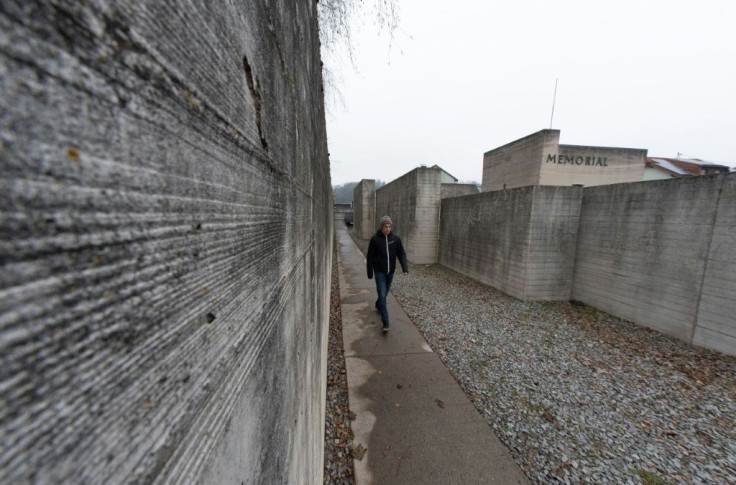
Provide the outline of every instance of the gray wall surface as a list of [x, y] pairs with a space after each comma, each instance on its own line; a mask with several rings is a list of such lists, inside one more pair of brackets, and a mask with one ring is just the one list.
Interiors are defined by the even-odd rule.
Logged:
[[374, 226], [377, 231], [380, 218], [385, 215], [391, 216], [395, 233], [401, 238], [409, 260], [416, 264], [430, 264], [438, 262], [439, 238], [439, 217], [440, 209], [442, 168], [420, 167], [376, 190], [376, 220]]
[[356, 186], [353, 193], [354, 227], [355, 232], [358, 238], [363, 239], [370, 239], [377, 229], [375, 210], [376, 193], [375, 184], [375, 180], [369, 179], [362, 179]]
[[454, 270], [497, 288], [512, 296], [524, 300], [540, 299], [545, 300], [568, 299], [570, 294], [582, 189], [578, 187], [548, 187], [532, 186], [512, 190], [489, 192], [442, 200], [440, 232], [440, 263]]
[[546, 129], [530, 135], [490, 151], [484, 153], [483, 160], [482, 191], [493, 191], [539, 184], [541, 167], [544, 162], [544, 153], [557, 153], [560, 131]]
[[736, 175], [732, 174], [603, 186], [584, 189], [573, 290], [573, 297], [608, 312], [693, 343], [736, 354], [736, 278], [734, 216]]
[[717, 213], [715, 219], [715, 225], [712, 231], [698, 309], [697, 323], [693, 336], [693, 344], [700, 345], [736, 355], [736, 174], [719, 176], [723, 181], [718, 193], [712, 195], [717, 195]]
[[479, 193], [478, 187], [474, 184], [445, 183], [441, 183], [441, 197], [442, 199], [446, 198]]
[[0, 483], [317, 483], [322, 481], [326, 345], [332, 229], [329, 176], [315, 2], [219, 2], [216, 9], [199, 1], [99, 2], [3, 1], [0, 18], [4, 41], [0, 45], [0, 185], [0, 256], [0, 336], [2, 404], [0, 408]]

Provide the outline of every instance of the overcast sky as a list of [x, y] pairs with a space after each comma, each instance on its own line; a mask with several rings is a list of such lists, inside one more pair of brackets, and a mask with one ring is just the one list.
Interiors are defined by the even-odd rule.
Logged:
[[[364, 26], [353, 36], [357, 71], [343, 60], [338, 84], [345, 104], [331, 102], [327, 119], [332, 178], [335, 185], [367, 178], [390, 181], [423, 164], [438, 164], [462, 181], [482, 181], [482, 153], [550, 126], [555, 80], [559, 79], [552, 128], [561, 130], [560, 144], [647, 148], [650, 156], [688, 156], [736, 166], [736, 1], [730, 0], [636, 0], [596, 1], [519, 0], [498, 2], [482, 0], [399, 0], [401, 23], [392, 44], [371, 25]], [[328, 66], [336, 64], [334, 59], [325, 59]]]

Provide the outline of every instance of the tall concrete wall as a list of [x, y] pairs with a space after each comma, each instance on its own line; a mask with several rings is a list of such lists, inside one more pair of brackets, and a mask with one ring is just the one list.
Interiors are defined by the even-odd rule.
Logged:
[[440, 232], [440, 263], [452, 269], [497, 288], [512, 296], [523, 300], [538, 299], [545, 300], [568, 299], [570, 294], [582, 189], [578, 187], [547, 187], [531, 186], [512, 190], [489, 192], [442, 200]]
[[356, 186], [353, 193], [354, 229], [357, 236], [362, 239], [369, 239], [376, 231], [376, 225], [375, 205], [376, 197], [375, 180], [363, 179]]
[[734, 216], [736, 175], [731, 174], [593, 187], [584, 190], [573, 291], [573, 297], [618, 316], [634, 321], [687, 341], [736, 354], [736, 301], [733, 297], [736, 286], [734, 251]]
[[401, 237], [409, 260], [417, 264], [430, 264], [438, 262], [439, 236], [439, 221], [441, 190], [442, 168], [420, 167], [376, 190], [376, 219], [374, 225], [374, 233], [378, 228], [378, 222], [383, 215], [391, 215], [394, 232]]
[[560, 130], [542, 130], [498, 148], [485, 153], [483, 159], [482, 192], [493, 191], [539, 184], [541, 166], [544, 162], [544, 153], [557, 153]]
[[588, 186], [593, 186], [638, 181], [643, 180], [647, 150], [639, 149], [604, 147], [560, 145], [556, 152], [544, 152], [539, 181], [539, 185], [559, 185], [563, 186], [577, 184]]
[[0, 253], [4, 265], [0, 277], [1, 428], [0, 483], [318, 483], [322, 474], [326, 349], [332, 221], [315, 2], [251, 1], [211, 5], [200, 2], [47, 2], [3, 2], [0, 18], [4, 41], [0, 43], [0, 185]]
[[727, 353], [736, 354], [736, 174], [720, 176], [723, 181], [718, 193], [708, 195], [717, 196], [715, 225], [712, 231], [698, 308], [697, 323], [693, 336], [693, 344], [716, 349]]

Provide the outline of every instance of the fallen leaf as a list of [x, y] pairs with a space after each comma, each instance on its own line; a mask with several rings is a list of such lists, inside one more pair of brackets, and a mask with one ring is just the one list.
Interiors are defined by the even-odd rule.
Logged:
[[73, 161], [75, 162], [79, 162], [80, 160], [80, 156], [79, 149], [75, 147], [69, 147], [67, 151], [67, 157]]
[[358, 444], [357, 446], [352, 448], [350, 452], [351, 456], [355, 459], [360, 461], [361, 460], [362, 460], [367, 450], [367, 449], [362, 446], [362, 444]]
[[442, 400], [438, 399], [435, 399], [435, 401], [438, 407], [442, 409], [446, 408], [445, 407], [445, 403]]
[[357, 419], [357, 415], [354, 412], [350, 411], [348, 415], [348, 418], [352, 421], [356, 420]]

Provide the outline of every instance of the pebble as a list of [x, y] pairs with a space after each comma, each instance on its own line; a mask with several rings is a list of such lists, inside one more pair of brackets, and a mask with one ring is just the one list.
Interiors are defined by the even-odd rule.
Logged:
[[[347, 382], [342, 335], [342, 327], [339, 290], [339, 279], [337, 275], [337, 265], [333, 264], [331, 288], [330, 317], [328, 343], [327, 384], [325, 419], [325, 459], [323, 477], [323, 483], [333, 485], [354, 485], [353, 460], [350, 451], [352, 444], [352, 435], [350, 427], [351, 415], [349, 408]], [[333, 261], [338, 260], [333, 255]]]
[[668, 483], [734, 483], [736, 463], [736, 358], [697, 347], [586, 306], [576, 307], [567, 302], [522, 302], [438, 265], [411, 265], [409, 278], [395, 279], [391, 291], [428, 342], [467, 393], [484, 419], [511, 451], [515, 459], [533, 483], [590, 483], [603, 484], [642, 483], [641, 473]]

